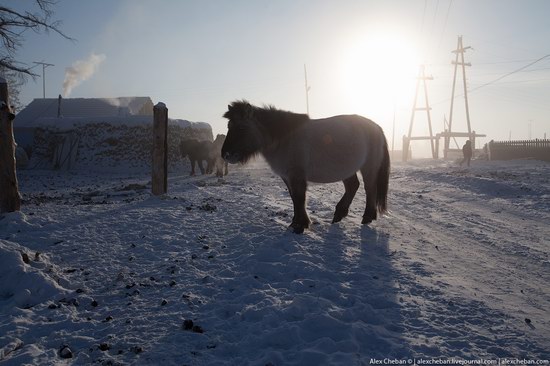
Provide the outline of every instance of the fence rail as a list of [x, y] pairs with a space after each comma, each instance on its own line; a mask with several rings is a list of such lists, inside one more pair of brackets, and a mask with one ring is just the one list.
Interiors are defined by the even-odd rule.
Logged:
[[550, 139], [534, 139], [532, 140], [497, 141], [492, 141], [488, 143], [488, 152], [490, 160], [507, 160], [531, 158], [547, 161], [550, 161]]

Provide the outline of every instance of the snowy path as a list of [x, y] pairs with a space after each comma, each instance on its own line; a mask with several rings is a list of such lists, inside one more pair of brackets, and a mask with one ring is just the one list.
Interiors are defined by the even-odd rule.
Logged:
[[[364, 190], [359, 190], [348, 218], [336, 225], [330, 225], [334, 206], [342, 192], [341, 184], [310, 186], [308, 209], [315, 225], [302, 236], [285, 232], [293, 210], [282, 181], [261, 164], [240, 168], [222, 181], [211, 177], [170, 176], [168, 195], [161, 199], [148, 195], [147, 176], [23, 172], [19, 181], [26, 200], [23, 212], [0, 219], [0, 250], [20, 284], [0, 286], [0, 364], [15, 365], [23, 363], [50, 364], [60, 360], [58, 352], [64, 344], [72, 350], [74, 364], [253, 365], [368, 365], [370, 358], [453, 357], [468, 359], [510, 357], [550, 360], [550, 228], [550, 165], [532, 161], [528, 166], [509, 164], [463, 169], [440, 165], [394, 166], [389, 194], [391, 213], [368, 227], [359, 225], [364, 205]], [[15, 254], [23, 249], [31, 258], [40, 251], [39, 259], [26, 264]], [[196, 329], [184, 330], [183, 323], [191, 318]], [[31, 289], [27, 299], [21, 288]]]

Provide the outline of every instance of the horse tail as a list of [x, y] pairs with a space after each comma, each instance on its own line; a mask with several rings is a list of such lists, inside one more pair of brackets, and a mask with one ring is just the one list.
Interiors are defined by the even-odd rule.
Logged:
[[390, 159], [387, 141], [383, 133], [381, 131], [383, 140], [383, 155], [381, 163], [376, 180], [377, 189], [376, 192], [376, 206], [379, 213], [382, 214], [386, 212], [387, 208], [387, 199], [389, 182], [390, 168]]

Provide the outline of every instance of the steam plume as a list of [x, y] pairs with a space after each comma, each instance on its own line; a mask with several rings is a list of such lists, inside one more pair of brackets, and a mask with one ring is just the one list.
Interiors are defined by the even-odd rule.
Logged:
[[63, 84], [63, 93], [65, 97], [69, 96], [72, 90], [77, 86], [84, 81], [89, 79], [93, 75], [100, 65], [107, 57], [103, 54], [98, 54], [92, 53], [88, 59], [75, 61], [72, 66], [65, 68], [65, 78]]

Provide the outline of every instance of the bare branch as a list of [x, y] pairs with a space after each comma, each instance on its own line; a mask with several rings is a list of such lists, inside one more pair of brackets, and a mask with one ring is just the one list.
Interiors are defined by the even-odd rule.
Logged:
[[41, 11], [32, 13], [31, 11], [19, 12], [7, 6], [0, 6], [0, 42], [3, 47], [0, 50], [0, 65], [2, 68], [33, 77], [37, 76], [28, 65], [18, 62], [15, 57], [18, 50], [22, 45], [24, 40], [23, 35], [25, 30], [30, 29], [37, 33], [47, 33], [52, 32], [70, 41], [76, 41], [68, 36], [60, 29], [61, 25], [61, 21], [52, 21], [51, 18], [53, 14], [51, 7], [58, 2], [55, 0], [34, 0]]

